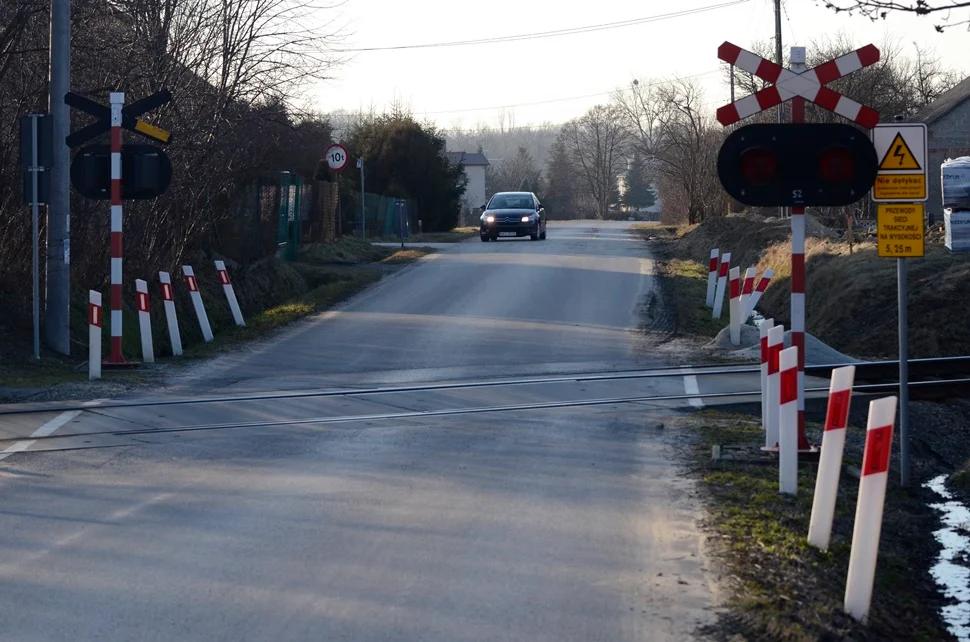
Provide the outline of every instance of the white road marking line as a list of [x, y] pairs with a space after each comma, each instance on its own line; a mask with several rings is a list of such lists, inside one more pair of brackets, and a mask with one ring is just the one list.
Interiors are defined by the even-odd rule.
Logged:
[[[8, 447], [4, 450], [0, 452], [0, 461], [16, 453], [25, 451], [35, 443], [38, 438], [46, 437], [52, 434], [82, 413], [83, 411], [74, 410], [62, 413], [53, 419], [45, 423], [38, 428], [30, 435], [28, 439], [18, 441]], [[81, 404], [87, 406], [95, 406], [104, 400], [93, 400]]]
[[[684, 380], [685, 394], [690, 395], [699, 395], [696, 397], [691, 397], [688, 401], [689, 405], [696, 408], [704, 408], [704, 403], [700, 396], [699, 384], [697, 378], [694, 374], [684, 375]], [[682, 366], [682, 369], [690, 370], [690, 366]]]

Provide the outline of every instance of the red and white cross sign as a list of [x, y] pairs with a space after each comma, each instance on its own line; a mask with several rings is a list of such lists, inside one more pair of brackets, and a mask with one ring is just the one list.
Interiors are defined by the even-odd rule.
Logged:
[[718, 58], [774, 85], [718, 109], [717, 118], [722, 125], [727, 126], [796, 97], [803, 98], [870, 129], [878, 123], [879, 115], [875, 110], [846, 97], [824, 85], [830, 82], [878, 62], [880, 58], [880, 51], [871, 44], [801, 73], [796, 73], [728, 42], [724, 42], [718, 49]]

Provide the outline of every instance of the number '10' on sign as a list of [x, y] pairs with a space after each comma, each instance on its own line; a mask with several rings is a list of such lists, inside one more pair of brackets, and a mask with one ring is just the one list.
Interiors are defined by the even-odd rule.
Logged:
[[334, 144], [327, 148], [325, 155], [326, 161], [330, 169], [336, 171], [343, 169], [347, 162], [348, 156], [348, 152], [342, 145]]

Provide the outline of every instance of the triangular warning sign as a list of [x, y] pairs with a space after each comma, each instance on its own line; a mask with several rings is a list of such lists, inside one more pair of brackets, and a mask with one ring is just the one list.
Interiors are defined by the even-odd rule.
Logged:
[[879, 166], [879, 170], [921, 170], [921, 166], [913, 153], [900, 133], [897, 133]]

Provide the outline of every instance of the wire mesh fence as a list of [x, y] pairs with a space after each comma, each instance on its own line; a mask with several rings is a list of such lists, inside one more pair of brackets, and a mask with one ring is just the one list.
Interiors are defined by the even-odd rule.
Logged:
[[[341, 207], [343, 227], [342, 233], [369, 238], [407, 238], [421, 231], [422, 224], [420, 219], [416, 201], [412, 199], [400, 199], [372, 193], [364, 193], [363, 198], [363, 209], [361, 205], [361, 194], [357, 193], [353, 197], [344, 199]], [[363, 214], [363, 227], [361, 224]]]

